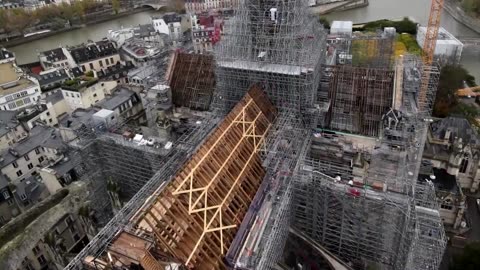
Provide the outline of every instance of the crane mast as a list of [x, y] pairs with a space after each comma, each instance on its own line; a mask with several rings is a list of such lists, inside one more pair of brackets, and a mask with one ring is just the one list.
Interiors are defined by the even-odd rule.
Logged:
[[428, 88], [430, 77], [430, 73], [428, 70], [432, 64], [437, 40], [440, 26], [441, 16], [444, 4], [444, 0], [432, 0], [428, 24], [425, 34], [425, 37], [423, 45], [423, 54], [422, 58], [423, 64], [423, 68], [421, 86], [418, 98], [418, 106], [421, 111], [429, 111], [433, 104], [433, 100], [427, 100], [427, 96]]

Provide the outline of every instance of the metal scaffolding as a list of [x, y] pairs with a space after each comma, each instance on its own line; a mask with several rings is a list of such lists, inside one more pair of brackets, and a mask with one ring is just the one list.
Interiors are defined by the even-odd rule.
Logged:
[[381, 128], [383, 115], [392, 107], [393, 99], [394, 71], [369, 68], [363, 68], [344, 66], [336, 66], [331, 68], [332, 75], [330, 79], [329, 96], [331, 103], [329, 112], [327, 115], [327, 128], [344, 132], [374, 137], [378, 136]]
[[313, 121], [309, 125], [314, 125], [316, 95], [320, 78], [320, 70], [325, 50], [325, 43], [326, 35], [321, 25], [308, 13], [305, 1], [253, 0], [243, 0], [235, 12], [235, 17], [225, 22], [224, 35], [215, 49], [217, 85], [214, 101], [215, 107], [223, 111], [227, 111], [242, 98], [248, 88], [254, 83], [262, 83], [269, 98], [278, 109], [286, 108], [295, 110], [297, 114], [302, 115], [304, 121]]
[[[225, 114], [238, 104], [253, 84], [259, 85], [266, 94], [259, 102], [271, 100], [279, 114], [268, 133], [260, 156], [265, 173], [256, 180], [261, 182], [247, 212], [241, 212], [243, 219], [235, 228], [237, 234], [228, 236], [228, 244], [221, 247], [226, 267], [246, 269], [275, 269], [285, 260], [283, 251], [291, 229], [354, 267], [365, 269], [438, 269], [445, 246], [446, 239], [432, 188], [417, 181], [430, 114], [438, 83], [439, 71], [435, 66], [425, 68], [415, 56], [404, 56], [391, 71], [392, 57], [388, 37], [371, 42], [365, 37], [365, 59], [360, 56], [358, 67], [322, 67], [325, 50], [325, 33], [315, 18], [308, 15], [306, 0], [242, 0], [234, 17], [226, 23], [224, 35], [215, 52], [216, 86], [208, 115], [201, 126], [194, 126], [175, 143], [173, 152], [160, 153], [155, 149], [143, 149], [137, 153], [122, 138], [86, 128], [83, 136], [92, 148], [103, 154], [96, 163], [99, 168], [98, 183], [112, 175], [116, 179], [124, 181], [123, 188], [131, 190], [140, 189], [79, 255], [70, 264], [66, 269], [81, 269], [84, 262], [95, 258], [106, 263], [100, 269], [108, 264], [107, 250], [115, 250], [119, 232], [138, 235], [138, 225], [132, 218], [154, 199], [158, 201], [178, 168], [189, 162], [187, 157], [194, 153], [200, 143]], [[165, 225], [159, 220], [154, 226], [165, 230], [142, 235], [148, 245], [167, 246], [176, 252], [191, 251], [192, 246], [171, 244], [184, 236], [182, 229], [187, 223]], [[148, 269], [158, 269], [155, 260], [183, 262], [170, 255], [159, 259], [159, 254], [145, 257], [142, 265]], [[424, 99], [418, 97], [423, 72], [429, 72], [430, 83]], [[198, 252], [186, 257], [188, 262], [195, 256], [201, 264], [205, 249], [200, 257]], [[126, 246], [122, 254], [139, 251]], [[191, 191], [201, 183], [192, 181]], [[164, 241], [165, 235], [172, 235], [168, 243]], [[348, 133], [332, 132], [333, 128]], [[130, 163], [132, 153], [137, 160]], [[318, 124], [329, 129], [317, 129]], [[224, 162], [233, 162], [227, 156]]]

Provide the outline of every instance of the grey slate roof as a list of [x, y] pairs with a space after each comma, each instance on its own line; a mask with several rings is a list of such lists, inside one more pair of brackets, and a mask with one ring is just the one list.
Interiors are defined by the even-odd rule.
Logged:
[[136, 95], [136, 93], [130, 90], [123, 88], [121, 88], [113, 93], [112, 92], [112, 96], [96, 104], [96, 106], [103, 108], [103, 109], [114, 110], [126, 102], [134, 96]]
[[42, 182], [38, 181], [36, 177], [32, 176], [16, 184], [16, 193], [15, 195], [19, 201], [24, 201], [21, 199], [22, 195], [26, 195], [27, 200], [31, 200], [34, 203], [38, 201], [42, 193], [46, 190], [46, 186]]
[[469, 143], [479, 145], [480, 141], [477, 133], [470, 124], [467, 119], [459, 117], [447, 117], [436, 122], [433, 122], [430, 127], [432, 136], [436, 139], [441, 140], [444, 138], [447, 130], [450, 130], [451, 133], [450, 138], [450, 142], [454, 141], [455, 137], [462, 138], [463, 143]]
[[46, 96], [46, 101], [48, 102], [52, 102], [50, 103], [55, 104], [60, 101], [64, 99], [64, 98], [61, 91], [57, 91], [57, 92], [50, 94]]
[[67, 146], [64, 144], [58, 131], [51, 127], [43, 126], [38, 125], [32, 128], [29, 136], [25, 139], [16, 143], [9, 149], [4, 150], [1, 154], [3, 160], [0, 164], [0, 169], [8, 165], [19, 158], [39, 147], [46, 147], [56, 149], [62, 149]]
[[17, 111], [7, 111], [1, 110], [0, 113], [0, 137], [4, 136], [6, 134], [12, 129], [18, 126], [21, 122], [17, 121], [16, 117], [18, 113]]
[[75, 167], [75, 166], [81, 162], [81, 156], [77, 154], [74, 154], [70, 152], [66, 154], [66, 160], [65, 158], [59, 162], [54, 165], [49, 167], [51, 169], [55, 171], [58, 175], [62, 176], [64, 175]]
[[48, 61], [52, 62], [63, 61], [61, 60], [66, 60], [67, 58], [63, 52], [62, 48], [57, 48], [55, 49], [54, 49], [42, 52], [39, 54], [45, 55]]
[[70, 78], [64, 69], [62, 69], [57, 71], [42, 75], [35, 75], [35, 76], [38, 80], [41, 87], [41, 88], [45, 88], [46, 87], [50, 84], [56, 84], [60, 85], [60, 83]]
[[63, 127], [70, 128], [74, 129], [79, 127], [83, 124], [87, 123], [92, 119], [92, 115], [99, 111], [95, 108], [84, 109], [80, 108], [73, 111], [71, 115], [67, 115], [67, 116], [61, 119], [59, 119], [59, 125]]

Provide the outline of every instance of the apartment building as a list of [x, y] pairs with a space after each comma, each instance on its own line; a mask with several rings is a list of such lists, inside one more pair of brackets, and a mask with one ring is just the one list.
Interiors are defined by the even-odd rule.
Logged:
[[34, 77], [38, 80], [40, 87], [43, 92], [47, 91], [52, 90], [59, 87], [65, 82], [70, 79], [71, 79], [70, 76], [65, 69], [60, 69], [56, 68], [54, 69], [50, 69], [48, 72], [42, 73], [38, 75], [34, 75]]
[[167, 13], [160, 17], [151, 17], [152, 24], [156, 32], [165, 34], [169, 36], [173, 40], [178, 40], [183, 37], [183, 33], [191, 27], [190, 22], [190, 18], [171, 12], [173, 13]]
[[45, 126], [35, 126], [30, 132], [29, 137], [12, 145], [9, 149], [3, 150], [0, 157], [0, 171], [9, 182], [16, 185], [17, 184], [24, 181], [31, 176], [37, 176], [37, 167], [43, 167], [50, 163], [63, 158], [66, 147], [61, 138], [59, 133], [55, 129]]
[[90, 107], [96, 103], [104, 99], [106, 95], [111, 94], [112, 90], [117, 86], [117, 81], [100, 81], [97, 79], [93, 79], [89, 81], [79, 79], [74, 81], [69, 85], [62, 85], [61, 91], [65, 100], [71, 111], [73, 111], [79, 108], [83, 108], [85, 109]]
[[82, 249], [88, 242], [88, 238], [81, 219], [77, 214], [70, 213], [62, 217], [45, 235], [44, 239], [38, 242], [27, 256], [22, 260], [22, 266], [17, 270], [59, 270], [64, 268], [68, 262], [68, 255], [74, 250]]
[[19, 68], [17, 67], [15, 63], [10, 61], [11, 62], [0, 63], [0, 110], [16, 110], [24, 108], [34, 103], [40, 99], [41, 92], [39, 83], [37, 79], [26, 74]]
[[92, 70], [99, 71], [104, 68], [117, 64], [120, 60], [120, 56], [117, 49], [114, 44], [114, 43], [106, 39], [96, 42], [91, 42], [87, 44], [83, 44], [69, 49], [70, 53], [72, 56], [76, 64], [80, 67], [83, 72], [88, 72]]
[[41, 100], [40, 104], [30, 107], [21, 112], [17, 115], [17, 119], [22, 122], [23, 126], [29, 130], [38, 125], [44, 125], [54, 127], [58, 125], [58, 120], [60, 116], [69, 112], [69, 108], [61, 92], [58, 92], [54, 94], [47, 96], [47, 98]]
[[118, 121], [139, 124], [146, 123], [146, 118], [143, 106], [140, 98], [136, 92], [129, 90], [125, 88], [121, 88], [113, 92], [111, 96], [100, 102], [96, 104], [96, 107], [103, 109], [109, 110], [115, 112], [119, 117]]
[[43, 70], [48, 70], [56, 68], [72, 68], [76, 65], [69, 52], [66, 48], [61, 47], [38, 53], [38, 57]]
[[28, 136], [28, 132], [17, 118], [18, 112], [16, 111], [0, 111], [0, 150], [5, 150], [18, 141], [19, 141]]

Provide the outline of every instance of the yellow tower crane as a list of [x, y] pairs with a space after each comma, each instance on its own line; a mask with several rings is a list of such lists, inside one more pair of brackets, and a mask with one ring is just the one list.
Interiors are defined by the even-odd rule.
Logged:
[[428, 72], [432, 64], [437, 40], [440, 26], [441, 16], [444, 4], [444, 0], [432, 0], [428, 24], [425, 35], [423, 46], [423, 54], [422, 58], [424, 67], [423, 69], [422, 76], [421, 86], [418, 98], [418, 106], [421, 111], [426, 111], [430, 110], [433, 105], [433, 100], [428, 100], [428, 95], [427, 95], [430, 78], [430, 72]]

